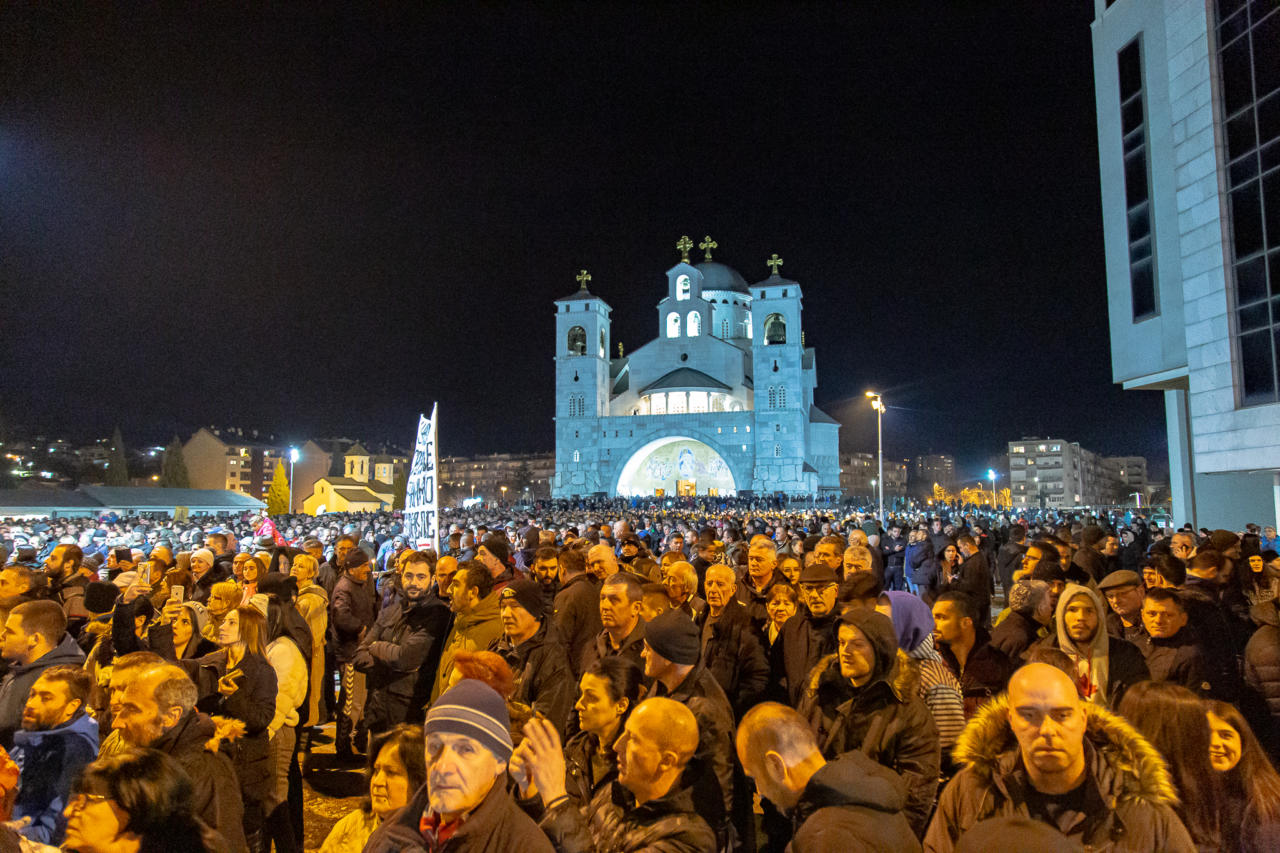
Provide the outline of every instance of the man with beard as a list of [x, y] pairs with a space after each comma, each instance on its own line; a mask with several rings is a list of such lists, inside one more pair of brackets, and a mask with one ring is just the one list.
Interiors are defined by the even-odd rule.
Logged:
[[20, 789], [12, 813], [13, 820], [29, 822], [18, 831], [22, 836], [33, 841], [55, 845], [62, 842], [66, 825], [64, 811], [69, 800], [72, 784], [82, 768], [97, 758], [99, 739], [98, 723], [84, 711], [92, 685], [92, 677], [79, 666], [60, 665], [45, 670], [32, 686], [21, 720], [21, 730], [15, 733], [13, 757], [21, 769]]
[[1092, 703], [1108, 708], [1116, 708], [1128, 688], [1136, 683], [1150, 678], [1149, 670], [1139, 649], [1131, 643], [1108, 635], [1103, 623], [1104, 609], [1100, 596], [1091, 588], [1069, 583], [1059, 598], [1054, 623], [1056, 631], [1038, 643], [1037, 647], [1057, 648], [1066, 653], [1075, 668], [1081, 694]]
[[373, 625], [360, 642], [353, 659], [354, 666], [365, 674], [368, 696], [364, 713], [365, 725], [370, 734], [380, 733], [406, 720], [415, 698], [426, 699], [427, 690], [422, 685], [432, 683], [443, 639], [449, 628], [450, 608], [429, 592], [433, 577], [429, 560], [422, 552], [414, 551], [407, 559], [401, 574], [402, 600], [383, 609]]
[[549, 613], [553, 611], [555, 599], [560, 589], [558, 551], [553, 547], [545, 546], [537, 549], [534, 553], [534, 558], [530, 568], [532, 579], [538, 583], [544, 600], [545, 610]]
[[554, 848], [537, 825], [517, 806], [507, 787], [507, 767], [513, 753], [509, 714], [504, 700], [488, 684], [465, 678], [440, 695], [427, 714], [425, 725], [427, 780], [408, 804], [377, 828], [364, 848], [365, 853], [394, 853], [447, 850], [451, 853], [479, 853], [483, 851], [517, 851], [521, 853], [553, 853]]
[[113, 726], [130, 747], [155, 749], [170, 756], [186, 771], [194, 787], [191, 809], [207, 824], [221, 834], [235, 851], [247, 851], [243, 825], [243, 805], [238, 778], [229, 756], [208, 745], [217, 730], [211, 717], [195, 710], [199, 690], [182, 669], [171, 664], [163, 664], [143, 670], [124, 692]]

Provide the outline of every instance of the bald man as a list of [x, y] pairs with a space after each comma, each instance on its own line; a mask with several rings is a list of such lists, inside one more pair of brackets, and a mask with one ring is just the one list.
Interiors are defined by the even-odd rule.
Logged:
[[780, 809], [793, 813], [797, 824], [791, 844], [795, 850], [867, 850], [920, 851], [920, 844], [903, 812], [907, 799], [907, 786], [897, 774], [858, 751], [846, 752], [829, 763], [822, 755], [812, 730], [797, 711], [775, 702], [766, 702], [748, 710], [736, 732], [736, 752], [747, 776], [753, 780], [759, 793]]
[[[960, 835], [983, 818], [1005, 816], [1029, 817], [1053, 826], [1068, 837], [1096, 850], [1193, 852], [1197, 849], [1171, 807], [1175, 790], [1166, 769], [1136, 732], [1118, 717], [1098, 706], [1085, 704], [1070, 677], [1054, 666], [1033, 662], [1012, 675], [1007, 694], [983, 707], [962, 735], [954, 754], [965, 767], [946, 785], [925, 839], [924, 850], [939, 853], [953, 850]], [[1011, 739], [1017, 746], [1004, 748]]]
[[588, 572], [602, 582], [620, 571], [617, 560], [612, 548], [607, 545], [601, 544], [591, 547], [587, 553], [586, 563]]
[[613, 747], [617, 755], [618, 778], [599, 789], [589, 804], [576, 802], [566, 794], [564, 749], [554, 727], [536, 718], [525, 725], [526, 738], [511, 760], [514, 768], [534, 784], [522, 787], [522, 795], [531, 796], [536, 789], [546, 809], [540, 825], [560, 853], [583, 853], [653, 849], [677, 851], [704, 851], [716, 849], [716, 837], [707, 823], [693, 808], [690, 791], [678, 785], [683, 770], [695, 753], [700, 739], [695, 715], [681, 703], [665, 698], [650, 698], [637, 705]]

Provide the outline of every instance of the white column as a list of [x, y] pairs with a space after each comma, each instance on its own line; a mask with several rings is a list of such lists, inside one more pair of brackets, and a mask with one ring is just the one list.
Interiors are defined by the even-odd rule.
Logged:
[[1173, 523], [1175, 528], [1187, 521], [1198, 528], [1195, 500], [1191, 434], [1186, 390], [1180, 389], [1165, 390], [1166, 427], [1168, 450]]

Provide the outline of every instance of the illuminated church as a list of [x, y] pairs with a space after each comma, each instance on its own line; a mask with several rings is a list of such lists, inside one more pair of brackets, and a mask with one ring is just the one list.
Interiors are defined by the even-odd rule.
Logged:
[[801, 285], [780, 275], [777, 254], [767, 262], [772, 275], [750, 286], [736, 270], [710, 259], [716, 245], [709, 236], [700, 243], [706, 261], [690, 264], [691, 239], [684, 237], [676, 244], [682, 260], [667, 271], [667, 293], [657, 304], [658, 337], [626, 356], [610, 357], [610, 305], [588, 290], [589, 274], [579, 273], [580, 290], [556, 302], [556, 460], [553, 497], [597, 496], [788, 495], [839, 494], [838, 423], [815, 406], [816, 360], [814, 349], [803, 346]]

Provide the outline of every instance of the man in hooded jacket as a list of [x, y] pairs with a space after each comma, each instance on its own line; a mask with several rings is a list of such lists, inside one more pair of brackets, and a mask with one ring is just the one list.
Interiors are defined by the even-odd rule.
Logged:
[[899, 665], [897, 637], [891, 619], [873, 610], [850, 609], [842, 616], [838, 630], [837, 652], [819, 662], [813, 669], [798, 708], [813, 728], [823, 755], [831, 759], [853, 749], [902, 775], [908, 787], [906, 814], [915, 834], [922, 837], [938, 784], [941, 761], [939, 738], [934, 718], [919, 695], [915, 677], [906, 667]]
[[1059, 598], [1054, 621], [1056, 631], [1036, 644], [1042, 647], [1056, 648], [1066, 653], [1076, 667], [1077, 683], [1082, 695], [1092, 703], [1113, 709], [1118, 707], [1125, 691], [1134, 684], [1150, 678], [1149, 670], [1140, 650], [1130, 642], [1108, 635], [1105, 625], [1105, 611], [1100, 595], [1090, 587], [1069, 583]]
[[924, 842], [925, 853], [952, 853], [962, 833], [988, 817], [1028, 817], [1050, 825], [1086, 848], [1114, 853], [1191, 853], [1197, 849], [1172, 808], [1178, 797], [1162, 757], [1124, 719], [1082, 699], [1069, 675], [1050, 665], [1033, 662], [1013, 674], [1008, 693], [983, 707], [967, 728], [956, 748], [957, 759], [966, 766], [944, 788]]

